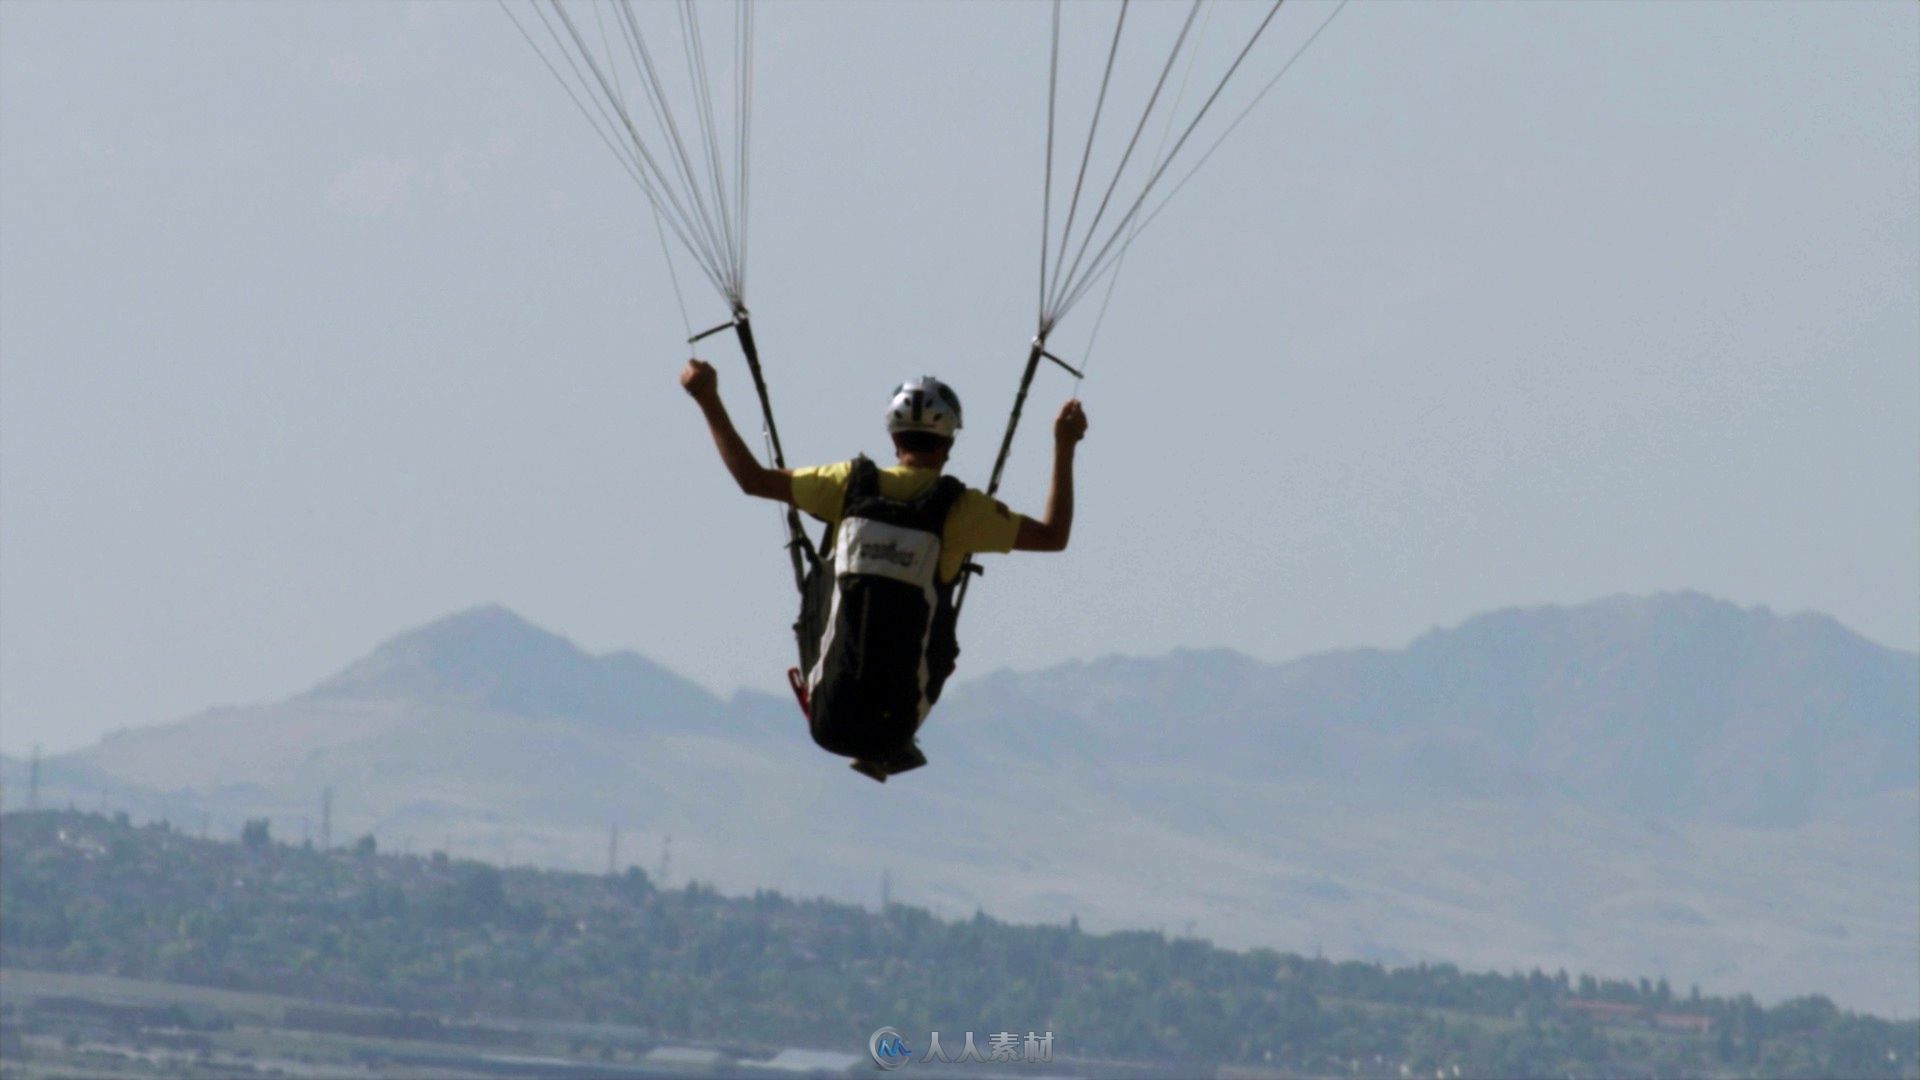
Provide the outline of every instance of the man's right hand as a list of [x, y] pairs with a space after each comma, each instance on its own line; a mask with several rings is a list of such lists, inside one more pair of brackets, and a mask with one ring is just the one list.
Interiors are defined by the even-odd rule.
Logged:
[[717, 374], [711, 365], [699, 359], [695, 358], [689, 360], [680, 373], [679, 378], [680, 385], [698, 402], [704, 404], [717, 398]]

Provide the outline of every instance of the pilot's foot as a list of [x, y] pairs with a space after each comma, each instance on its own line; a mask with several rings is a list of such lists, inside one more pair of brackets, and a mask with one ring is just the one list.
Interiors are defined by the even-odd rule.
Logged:
[[862, 759], [857, 759], [850, 763], [850, 768], [878, 782], [884, 783], [890, 771], [884, 766], [878, 763]]

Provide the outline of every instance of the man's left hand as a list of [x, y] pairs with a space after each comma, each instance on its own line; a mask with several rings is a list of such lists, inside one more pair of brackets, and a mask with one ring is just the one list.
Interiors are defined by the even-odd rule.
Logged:
[[1083, 407], [1077, 399], [1069, 399], [1062, 407], [1054, 422], [1054, 432], [1057, 445], [1070, 446], [1079, 442], [1086, 434], [1088, 423]]
[[682, 387], [698, 402], [705, 404], [717, 398], [717, 373], [711, 365], [699, 359], [695, 358], [689, 360], [680, 373], [679, 380]]

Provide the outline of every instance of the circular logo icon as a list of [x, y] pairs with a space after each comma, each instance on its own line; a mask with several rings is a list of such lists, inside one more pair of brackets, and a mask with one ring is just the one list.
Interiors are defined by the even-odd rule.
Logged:
[[890, 1027], [882, 1027], [873, 1033], [869, 1041], [870, 1055], [878, 1067], [884, 1070], [896, 1069], [910, 1062], [912, 1052], [897, 1029]]

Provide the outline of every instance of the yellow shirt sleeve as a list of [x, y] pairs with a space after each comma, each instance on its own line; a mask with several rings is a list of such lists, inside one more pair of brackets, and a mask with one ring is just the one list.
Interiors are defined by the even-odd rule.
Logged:
[[791, 490], [794, 503], [798, 509], [827, 524], [837, 524], [840, 517], [852, 462], [842, 462], [837, 464], [797, 469], [792, 472]]
[[967, 553], [1004, 553], [1012, 551], [1021, 517], [1009, 510], [1005, 505], [977, 490], [969, 488], [951, 510], [943, 532], [944, 546]]

